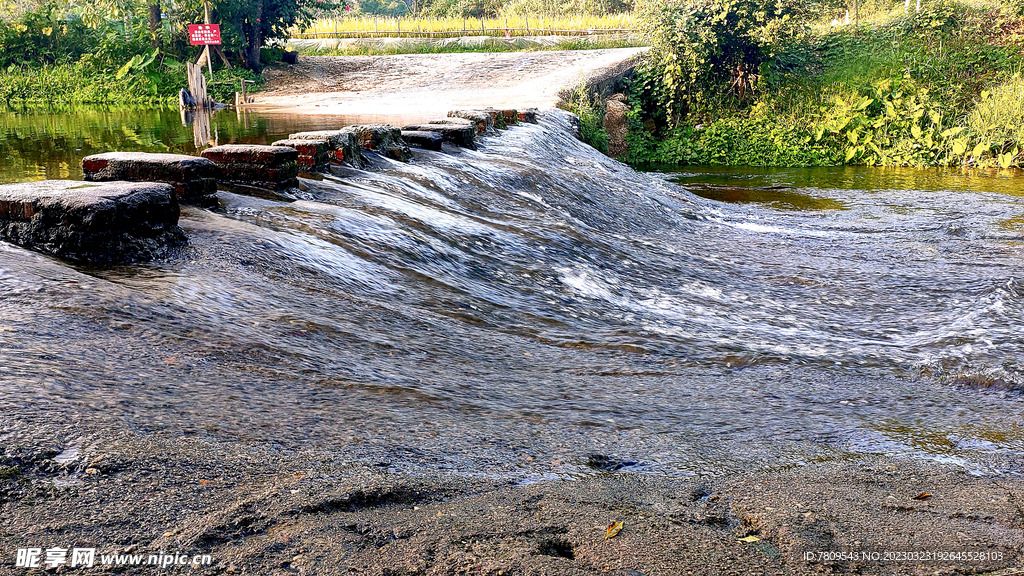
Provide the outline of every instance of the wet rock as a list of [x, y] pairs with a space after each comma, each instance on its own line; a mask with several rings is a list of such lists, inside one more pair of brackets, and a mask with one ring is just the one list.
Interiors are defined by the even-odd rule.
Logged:
[[169, 249], [184, 243], [185, 235], [178, 226], [179, 208], [173, 187], [169, 184], [148, 182], [139, 183], [119, 182], [96, 184], [62, 180], [0, 185], [0, 239], [31, 249], [72, 260], [98, 263], [144, 261], [159, 257]]
[[366, 125], [355, 125], [342, 128], [342, 131], [353, 133], [356, 137], [360, 148], [377, 152], [395, 160], [406, 161], [411, 157], [411, 151], [406, 143], [402, 140], [401, 131], [398, 127], [386, 124], [368, 124]]
[[495, 130], [494, 119], [488, 112], [480, 110], [452, 110], [448, 112], [448, 118], [467, 120], [475, 125], [478, 134], [484, 134], [493, 132]]
[[244, 145], [223, 145], [203, 150], [202, 156], [211, 160], [217, 165], [219, 180], [225, 183], [274, 190], [283, 190], [297, 187], [298, 160], [298, 150], [284, 146]]
[[82, 161], [84, 180], [96, 182], [119, 181], [168, 183], [173, 187], [179, 203], [209, 206], [216, 203], [216, 165], [208, 159], [186, 155], [136, 152], [109, 152], [85, 157]]
[[272, 144], [274, 146], [284, 146], [294, 148], [298, 151], [297, 163], [301, 169], [312, 170], [316, 170], [327, 165], [330, 161], [331, 153], [330, 147], [328, 141], [324, 139], [311, 139], [286, 139], [277, 141]]
[[626, 139], [628, 132], [628, 121], [626, 115], [629, 109], [622, 94], [616, 94], [609, 98], [606, 104], [606, 110], [603, 120], [603, 125], [608, 135], [608, 155], [614, 158], [618, 158], [624, 155], [628, 150]]
[[437, 132], [421, 131], [401, 131], [402, 137], [409, 145], [429, 150], [438, 151], [442, 151], [443, 135]]
[[536, 124], [538, 121], [539, 110], [536, 108], [526, 108], [528, 109], [518, 111], [518, 120], [521, 122], [532, 123]]
[[476, 149], [475, 140], [476, 128], [472, 125], [444, 124], [431, 124], [415, 124], [404, 127], [403, 130], [410, 131], [422, 131], [433, 132], [441, 134], [444, 140], [461, 147]]
[[359, 139], [354, 131], [348, 130], [323, 130], [297, 133], [288, 135], [290, 140], [326, 140], [329, 148], [333, 153], [332, 161], [345, 163], [357, 168], [362, 168], [364, 164], [360, 151]]

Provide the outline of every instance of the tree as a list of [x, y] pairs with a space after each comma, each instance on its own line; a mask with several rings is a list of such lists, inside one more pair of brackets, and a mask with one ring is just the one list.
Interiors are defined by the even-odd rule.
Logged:
[[637, 6], [645, 32], [653, 48], [646, 59], [642, 75], [658, 78], [651, 89], [669, 119], [678, 120], [697, 107], [708, 104], [708, 96], [732, 90], [741, 97], [751, 91], [761, 64], [769, 58], [768, 48], [797, 29], [796, 18], [805, 7], [801, 0], [678, 0], [639, 0]]
[[160, 44], [159, 34], [161, 26], [161, 16], [162, 12], [159, 0], [149, 0], [148, 5], [149, 29], [152, 36], [151, 41], [151, 45], [153, 49], [158, 49]]

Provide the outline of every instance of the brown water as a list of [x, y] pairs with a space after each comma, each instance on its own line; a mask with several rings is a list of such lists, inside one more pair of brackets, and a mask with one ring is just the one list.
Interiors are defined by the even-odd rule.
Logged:
[[[83, 268], [0, 242], [0, 440], [12, 442], [32, 427], [53, 427], [54, 443], [72, 444], [90, 421], [139, 433], [240, 441], [271, 450], [323, 449], [339, 458], [396, 468], [529, 478], [587, 473], [594, 453], [627, 463], [626, 469], [668, 474], [715, 474], [877, 453], [955, 461], [977, 473], [1018, 473], [1024, 452], [1024, 295], [1024, 201], [1017, 176], [855, 168], [788, 170], [696, 169], [674, 174], [639, 174], [572, 139], [564, 115], [551, 112], [537, 125], [523, 125], [484, 139], [480, 151], [419, 152], [409, 165], [376, 158], [374, 168], [303, 180], [303, 199], [286, 203], [222, 193], [223, 212], [184, 209], [181, 222], [191, 245], [173, 258], [143, 266]], [[5, 129], [6, 181], [77, 176], [77, 157], [107, 149], [190, 151], [194, 134], [171, 112], [89, 114], [71, 119], [7, 118]], [[211, 121], [219, 141], [269, 142], [294, 130], [341, 126], [340, 118], [228, 115]]]

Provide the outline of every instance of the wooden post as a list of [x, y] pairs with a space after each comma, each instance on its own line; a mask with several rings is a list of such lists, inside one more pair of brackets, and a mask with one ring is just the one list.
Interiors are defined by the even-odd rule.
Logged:
[[480, 20], [481, 26], [481, 34], [484, 35], [486, 34], [484, 24], [483, 18], [481, 16]]
[[[205, 24], [212, 24], [212, 9], [209, 0], [204, 0], [204, 17]], [[214, 82], [213, 78], [212, 59], [210, 51], [210, 46], [206, 44], [205, 51], [205, 55], [210, 77], [210, 83]]]

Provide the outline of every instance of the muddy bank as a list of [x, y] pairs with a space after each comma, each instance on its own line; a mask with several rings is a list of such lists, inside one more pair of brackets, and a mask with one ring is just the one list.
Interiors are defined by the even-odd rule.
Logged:
[[282, 110], [322, 114], [443, 115], [450, 108], [492, 106], [503, 108], [552, 108], [558, 103], [560, 91], [592, 78], [602, 78], [625, 71], [646, 48], [624, 48], [596, 50], [507, 53], [420, 54], [385, 56], [300, 57], [297, 65], [274, 67], [266, 71], [267, 89], [257, 95], [255, 106], [265, 110]]
[[[283, 453], [271, 448], [120, 434], [68, 448], [41, 439], [3, 449], [0, 486], [0, 549], [4, 550], [0, 574], [27, 573], [15, 565], [14, 550], [24, 547], [95, 547], [98, 553], [211, 555], [210, 566], [178, 569], [201, 574], [613, 574], [617, 575], [738, 574], [1019, 574], [1024, 561], [1024, 482], [1019, 478], [985, 478], [937, 462], [880, 458], [816, 463], [789, 469], [729, 477], [676, 479], [618, 471], [613, 460], [594, 458], [592, 475], [523, 484], [457, 475], [393, 473], [384, 466], [350, 465], [318, 451]], [[606, 540], [606, 526], [617, 521], [624, 525], [619, 535]], [[131, 567], [129, 573], [167, 573], [163, 568]], [[928, 560], [914, 561], [912, 554], [928, 555]]]

